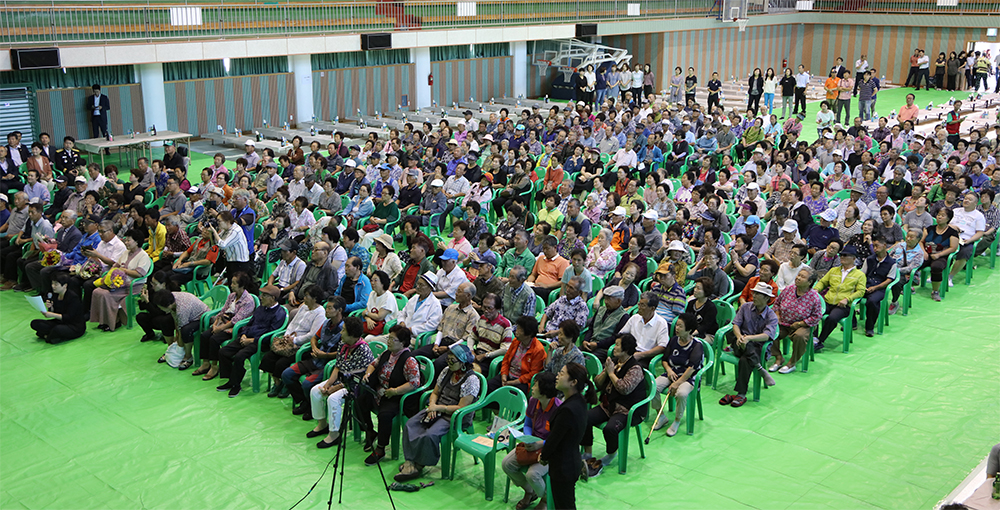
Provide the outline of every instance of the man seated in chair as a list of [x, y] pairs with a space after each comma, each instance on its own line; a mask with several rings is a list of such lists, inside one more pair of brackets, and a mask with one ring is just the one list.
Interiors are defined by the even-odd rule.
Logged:
[[[626, 332], [617, 338], [611, 356], [605, 361], [604, 370], [594, 378], [595, 385], [600, 393], [600, 404], [588, 410], [588, 422], [581, 444], [584, 449], [584, 455], [588, 477], [598, 476], [604, 468], [614, 462], [619, 446], [619, 432], [644, 420], [649, 405], [633, 415], [633, 423], [627, 423], [627, 416], [632, 406], [642, 400], [649, 390], [646, 386], [643, 369], [634, 357], [637, 347], [636, 338]], [[594, 438], [593, 428], [604, 423], [603, 434], [606, 445], [606, 455], [599, 459], [592, 456], [592, 450]]]
[[871, 338], [874, 334], [874, 327], [879, 316], [881, 303], [884, 299], [889, 286], [893, 281], [898, 273], [898, 268], [895, 259], [888, 255], [888, 241], [883, 237], [876, 235], [872, 241], [874, 253], [864, 261], [861, 270], [866, 276], [865, 305], [866, 309], [865, 322], [865, 335]]
[[767, 304], [774, 296], [772, 287], [766, 283], [760, 282], [754, 288], [752, 302], [746, 303], [739, 308], [733, 321], [733, 326], [726, 336], [733, 353], [739, 359], [734, 394], [727, 394], [719, 401], [720, 405], [729, 405], [739, 407], [745, 404], [749, 380], [754, 370], [759, 373], [767, 386], [772, 386], [776, 383], [761, 365], [761, 351], [764, 343], [776, 338], [778, 327], [778, 318]]
[[603, 300], [587, 324], [586, 331], [581, 343], [581, 351], [593, 353], [602, 361], [607, 355], [608, 350], [631, 317], [622, 305], [626, 289], [616, 285], [605, 288], [603, 292]]
[[827, 315], [824, 319], [822, 329], [815, 345], [815, 351], [821, 351], [824, 347], [824, 342], [835, 329], [840, 320], [851, 314], [851, 304], [853, 300], [864, 296], [866, 289], [866, 275], [855, 266], [857, 251], [854, 246], [848, 245], [843, 248], [840, 253], [841, 266], [832, 268], [814, 285], [815, 290], [822, 293], [824, 289], [830, 288], [823, 294], [827, 309]]

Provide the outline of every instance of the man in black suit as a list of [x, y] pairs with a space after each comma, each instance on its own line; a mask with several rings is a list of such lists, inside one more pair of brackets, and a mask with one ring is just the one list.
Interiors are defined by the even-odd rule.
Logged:
[[101, 136], [108, 137], [108, 112], [110, 109], [110, 102], [107, 96], [101, 93], [101, 86], [95, 83], [92, 88], [93, 95], [86, 98], [85, 107], [90, 113], [93, 138], [97, 138]]
[[51, 145], [51, 137], [47, 132], [43, 132], [39, 134], [38, 142], [42, 144], [42, 155], [46, 157], [50, 162], [53, 162], [53, 158], [56, 149]]
[[7, 135], [8, 145], [7, 143], [8, 154], [15, 166], [19, 166], [23, 163], [27, 161], [30, 156], [30, 152], [27, 147], [20, 143], [22, 135], [21, 131], [13, 131]]

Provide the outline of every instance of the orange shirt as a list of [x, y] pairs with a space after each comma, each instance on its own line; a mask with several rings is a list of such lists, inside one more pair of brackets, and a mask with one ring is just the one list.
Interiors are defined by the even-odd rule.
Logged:
[[542, 253], [537, 258], [533, 269], [531, 275], [535, 277], [534, 282], [543, 286], [551, 286], [559, 284], [566, 269], [570, 264], [568, 260], [558, 254], [554, 259], [550, 260]]
[[911, 106], [904, 105], [900, 110], [899, 114], [898, 119], [900, 123], [904, 122], [907, 120], [915, 120], [919, 109], [915, 104]]
[[837, 90], [839, 86], [840, 80], [834, 77], [828, 77], [824, 84], [824, 87], [826, 91], [826, 100], [833, 101], [837, 99], [839, 91]]

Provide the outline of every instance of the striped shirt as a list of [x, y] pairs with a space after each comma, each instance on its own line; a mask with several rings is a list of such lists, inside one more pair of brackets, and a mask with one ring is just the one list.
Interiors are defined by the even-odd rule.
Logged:
[[219, 245], [225, 253], [227, 261], [232, 262], [249, 262], [249, 251], [246, 237], [241, 227], [237, 225], [233, 224], [221, 239]]

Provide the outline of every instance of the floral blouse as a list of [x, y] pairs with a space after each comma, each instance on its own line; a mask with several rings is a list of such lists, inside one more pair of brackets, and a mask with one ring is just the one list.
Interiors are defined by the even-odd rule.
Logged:
[[617, 253], [611, 245], [602, 250], [599, 243], [591, 248], [587, 261], [587, 269], [594, 275], [601, 278], [605, 276], [616, 267], [617, 259]]
[[[375, 400], [380, 401], [387, 387], [390, 377], [401, 354], [410, 350], [405, 348], [395, 353], [390, 353], [388, 359], [382, 368], [378, 375], [381, 385]], [[415, 387], [420, 386], [420, 376], [419, 365], [416, 359], [412, 356], [408, 358], [404, 367], [404, 374], [406, 381]]]

